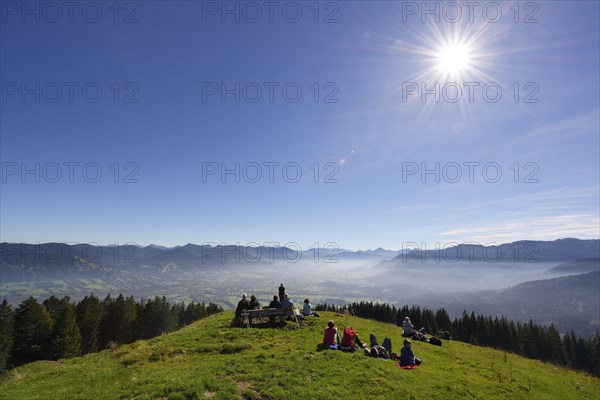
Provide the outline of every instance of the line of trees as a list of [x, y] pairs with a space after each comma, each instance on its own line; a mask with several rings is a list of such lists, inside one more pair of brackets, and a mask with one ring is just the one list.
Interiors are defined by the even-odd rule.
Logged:
[[440, 330], [449, 331], [453, 339], [473, 344], [499, 349], [530, 358], [555, 363], [600, 376], [600, 332], [590, 340], [579, 337], [572, 331], [561, 336], [553, 325], [545, 326], [536, 324], [531, 321], [524, 323], [509, 321], [504, 317], [497, 317], [469, 314], [465, 311], [461, 317], [452, 321], [444, 308], [435, 311], [417, 306], [397, 308], [393, 305], [368, 302], [355, 303], [342, 306], [322, 304], [316, 305], [316, 310], [346, 313], [383, 322], [394, 323], [400, 327], [404, 318], [408, 316], [415, 327], [419, 328], [424, 327], [427, 332], [437, 334]]
[[99, 351], [114, 345], [130, 343], [139, 339], [148, 339], [164, 333], [173, 331], [207, 316], [224, 311], [221, 307], [212, 303], [182, 303], [169, 304], [164, 296], [136, 302], [133, 296], [127, 297], [120, 295], [114, 299], [109, 295], [103, 301], [92, 294], [77, 303], [72, 303], [69, 297], [59, 298], [52, 296], [41, 303], [33, 296], [24, 301], [14, 310], [5, 298], [0, 305], [0, 373], [10, 365], [15, 366], [38, 360], [54, 360], [73, 357]]

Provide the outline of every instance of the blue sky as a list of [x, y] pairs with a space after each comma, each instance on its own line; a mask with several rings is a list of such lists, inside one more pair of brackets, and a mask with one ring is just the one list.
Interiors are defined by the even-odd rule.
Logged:
[[[57, 10], [40, 8], [37, 24], [35, 2], [3, 2], [0, 46], [2, 92], [0, 121], [2, 172], [0, 217], [2, 241], [44, 242], [48, 241], [149, 244], [297, 242], [303, 247], [333, 242], [344, 248], [400, 248], [405, 242], [506, 242], [523, 239], [551, 240], [563, 237], [598, 238], [600, 189], [599, 64], [599, 6], [598, 2], [545, 1], [532, 8], [522, 1], [516, 23], [513, 2], [504, 3], [500, 20], [492, 22], [494, 10], [475, 10], [472, 24], [464, 14], [458, 23], [451, 23], [442, 15], [439, 22], [408, 14], [407, 2], [320, 2], [318, 17], [311, 2], [281, 3], [270, 22], [267, 8], [254, 24], [255, 10], [230, 1], [227, 7], [240, 7], [239, 23], [233, 14], [220, 15], [224, 2], [148, 1], [121, 3], [117, 16], [111, 2], [98, 2], [73, 12], [73, 22], [64, 7], [57, 22], [51, 22]], [[435, 103], [433, 96], [407, 95], [406, 83], [433, 85], [476, 83], [473, 101], [450, 102], [452, 91]], [[447, 44], [468, 42], [469, 66], [456, 75], [439, 76], [436, 58]], [[240, 164], [240, 183], [231, 175], [203, 175], [203, 168]], [[480, 89], [489, 82], [502, 88], [502, 98], [493, 104]], [[233, 92], [238, 81], [240, 102], [230, 93], [221, 98], [221, 84]], [[420, 174], [422, 167], [433, 170], [438, 162], [440, 176]], [[23, 167], [34, 170], [38, 162], [40, 173], [21, 175]], [[263, 176], [253, 184], [257, 164]], [[73, 167], [73, 182], [69, 182], [69, 162]], [[23, 14], [23, 3], [35, 11]], [[97, 168], [103, 175], [92, 184]], [[103, 95], [94, 103], [98, 86]], [[57, 164], [63, 176], [55, 180]], [[293, 183], [298, 167], [303, 175]], [[303, 93], [293, 102], [298, 87]], [[539, 22], [524, 23], [526, 16]], [[267, 177], [272, 164], [273, 182]], [[455, 179], [458, 165], [463, 176]], [[303, 13], [294, 24], [297, 9]]]

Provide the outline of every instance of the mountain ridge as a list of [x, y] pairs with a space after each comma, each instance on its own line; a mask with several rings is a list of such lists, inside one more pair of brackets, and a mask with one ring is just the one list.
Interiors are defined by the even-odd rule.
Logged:
[[480, 261], [492, 263], [499, 262], [508, 262], [530, 264], [541, 262], [571, 261], [584, 258], [600, 257], [600, 239], [585, 239], [565, 238], [552, 241], [521, 240], [509, 243], [497, 244], [486, 246], [479, 244], [462, 243], [444, 248], [430, 250], [417, 248], [398, 255], [390, 263], [403, 262], [407, 260], [438, 261], [442, 260], [450, 262], [467, 262]]

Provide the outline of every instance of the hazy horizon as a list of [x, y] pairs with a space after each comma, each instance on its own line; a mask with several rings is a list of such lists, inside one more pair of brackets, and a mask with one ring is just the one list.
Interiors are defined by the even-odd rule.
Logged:
[[[262, 243], [251, 242], [245, 243], [238, 242], [226, 243], [224, 242], [220, 243], [209, 241], [198, 243], [189, 242], [185, 243], [168, 244], [149, 242], [151, 243], [142, 243], [131, 241], [123, 243], [101, 243], [94, 241], [74, 241], [64, 242], [53, 240], [45, 242], [41, 241], [26, 241], [20, 242], [3, 240], [2, 242], [14, 244], [35, 244], [62, 243], [71, 245], [80, 244], [88, 244], [96, 246], [131, 245], [142, 247], [155, 246], [170, 249], [192, 245], [202, 246], [207, 245], [212, 247], [225, 245], [230, 246], [255, 247], [283, 247], [287, 244], [299, 245], [300, 249], [304, 251], [319, 248], [323, 248], [322, 246], [306, 247], [300, 243], [294, 242], [285, 243], [273, 241], [269, 241]], [[335, 243], [338, 247], [337, 250], [341, 252], [345, 251], [360, 252], [372, 251], [380, 249], [390, 251], [395, 251], [399, 252], [403, 251], [418, 250], [422, 251], [441, 250], [448, 247], [459, 245], [467, 245], [496, 246], [509, 244], [517, 242], [521, 242], [542, 241], [549, 242], [572, 239], [579, 240], [600, 240], [600, 236], [594, 238], [560, 237], [553, 239], [540, 240], [534, 239], [520, 239], [509, 242], [489, 242], [485, 243], [473, 242], [447, 242], [425, 243], [420, 241], [402, 242], [401, 247], [393, 248], [385, 248], [381, 246], [356, 248], [351, 248]], [[415, 244], [419, 246], [417, 249], [413, 249]]]

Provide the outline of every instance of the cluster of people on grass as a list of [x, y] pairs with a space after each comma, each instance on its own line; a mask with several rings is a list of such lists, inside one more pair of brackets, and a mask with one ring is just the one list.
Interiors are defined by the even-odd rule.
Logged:
[[[417, 330], [412, 324], [408, 316], [403, 321], [403, 346], [400, 351], [400, 356], [392, 351], [392, 340], [387, 336], [380, 345], [375, 334], [370, 333], [370, 349], [366, 344], [362, 343], [357, 332], [350, 326], [344, 328], [342, 337], [341, 339], [334, 321], [330, 320], [327, 327], [324, 332], [322, 345], [327, 349], [338, 349], [344, 351], [353, 352], [362, 349], [366, 355], [386, 360], [390, 359], [398, 361], [398, 365], [402, 367], [412, 367], [421, 365], [422, 360], [416, 356], [413, 352], [410, 339], [428, 342], [435, 345], [441, 346], [441, 341], [438, 336], [427, 337], [424, 328]], [[443, 332], [445, 338], [449, 338], [448, 332]]]
[[[304, 303], [301, 311], [294, 306], [294, 303], [289, 296], [283, 284], [281, 283], [278, 289], [278, 295], [273, 295], [273, 297], [267, 308], [272, 309], [277, 309], [292, 310], [294, 313], [297, 320], [312, 316], [317, 317], [321, 316], [314, 310], [309, 298], [304, 299]], [[249, 310], [260, 310], [262, 308], [255, 294], [252, 294], [248, 300], [246, 293], [243, 293], [241, 299], [238, 303], [235, 312], [235, 316], [232, 325], [237, 326], [241, 326], [242, 314]], [[275, 317], [269, 317], [271, 323], [275, 322]]]
[[[375, 334], [371, 332], [369, 340], [370, 347], [361, 341], [357, 332], [350, 326], [344, 328], [341, 339], [334, 321], [330, 320], [324, 331], [322, 346], [327, 349], [338, 349], [343, 351], [352, 352], [362, 349], [366, 355], [385, 360], [397, 360], [400, 367], [415, 367], [421, 365], [422, 360], [413, 353], [410, 339], [428, 342], [435, 345], [442, 346], [439, 336], [450, 339], [448, 332], [440, 331], [437, 336], [428, 337], [425, 333], [425, 328], [416, 329], [411, 322], [409, 317], [405, 317], [402, 324], [403, 330], [402, 337], [404, 337], [403, 344], [399, 356], [392, 351], [392, 340], [387, 336], [380, 345]], [[301, 312], [296, 307], [281, 283], [278, 289], [278, 295], [274, 295], [267, 308], [276, 309], [293, 310], [296, 320], [311, 316], [320, 317], [318, 313], [314, 311], [309, 299], [305, 298]], [[252, 315], [245, 311], [262, 309], [256, 295], [252, 294], [249, 299], [244, 292], [235, 310], [235, 315], [232, 325], [241, 326], [242, 315], [247, 313], [250, 319]], [[275, 317], [270, 316], [270, 321], [275, 323]], [[285, 323], [282, 316], [282, 323]]]
[[451, 339], [450, 335], [448, 331], [440, 330], [437, 335], [429, 337], [425, 334], [425, 328], [423, 327], [417, 330], [411, 322], [410, 317], [406, 316], [402, 324], [403, 330], [403, 337], [407, 337], [416, 340], [427, 342], [431, 344], [441, 346], [441, 342], [440, 337], [447, 339]]
[[361, 342], [358, 334], [351, 326], [344, 328], [341, 340], [334, 322], [330, 320], [327, 327], [324, 331], [323, 344], [327, 349], [338, 349], [344, 351], [353, 352], [362, 349], [366, 355], [386, 360], [388, 359], [397, 360], [401, 366], [412, 366], [421, 364], [422, 360], [415, 356], [411, 347], [411, 340], [405, 339], [399, 356], [392, 351], [392, 340], [387, 336], [380, 345], [374, 332], [370, 334], [370, 349], [366, 344]]

